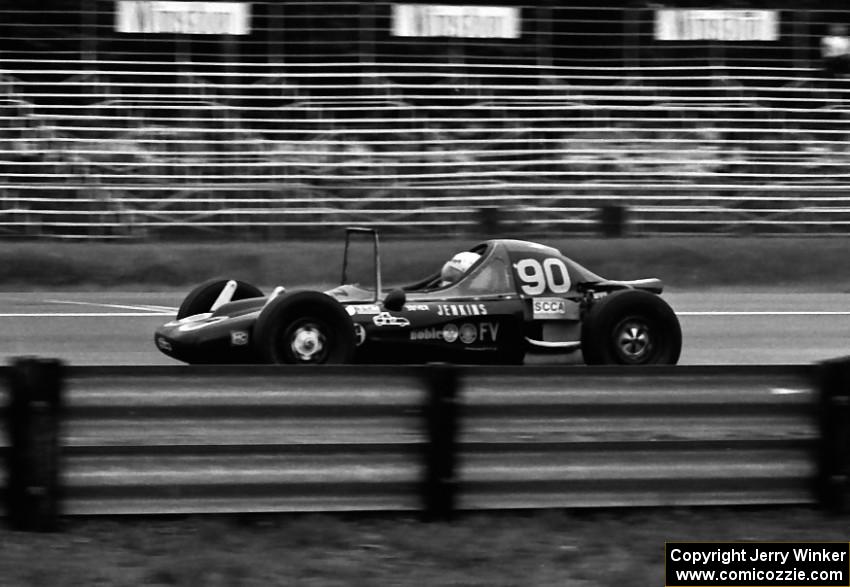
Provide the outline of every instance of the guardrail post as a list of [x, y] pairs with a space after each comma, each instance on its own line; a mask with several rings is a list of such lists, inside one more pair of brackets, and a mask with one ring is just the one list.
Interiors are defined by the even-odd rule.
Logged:
[[427, 387], [427, 395], [424, 413], [428, 441], [425, 448], [425, 477], [423, 486], [424, 518], [428, 521], [449, 520], [453, 517], [457, 489], [456, 470], [456, 442], [458, 421], [457, 412], [457, 397], [459, 374], [457, 367], [445, 364], [436, 364], [426, 367], [425, 372]]
[[62, 403], [62, 363], [57, 360], [25, 357], [15, 359], [12, 364], [9, 377], [10, 400], [7, 412], [7, 424], [10, 440], [7, 462], [8, 478], [6, 496], [7, 516], [12, 529], [28, 531], [52, 531], [57, 528], [60, 509], [59, 454], [59, 434]]
[[847, 498], [850, 491], [850, 357], [822, 362], [818, 368], [818, 377], [819, 397], [818, 414], [820, 433], [817, 461], [818, 467], [816, 485], [817, 500], [821, 506], [834, 512], [843, 513], [847, 511]]

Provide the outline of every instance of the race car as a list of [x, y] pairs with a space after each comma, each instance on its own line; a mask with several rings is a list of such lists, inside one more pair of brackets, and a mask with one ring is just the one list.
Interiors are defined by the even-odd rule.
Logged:
[[[466, 364], [522, 364], [527, 353], [580, 353], [584, 363], [634, 365], [677, 363], [682, 345], [681, 327], [674, 311], [660, 296], [664, 286], [658, 278], [623, 281], [609, 280], [595, 274], [552, 247], [522, 240], [504, 239], [487, 240], [455, 255], [438, 271], [417, 282], [385, 290], [382, 285], [378, 232], [368, 228], [347, 228], [346, 232], [341, 285], [327, 291], [275, 289], [268, 297], [252, 284], [236, 280], [215, 279], [199, 285], [185, 297], [174, 319], [155, 330], [156, 348], [169, 356], [188, 363], [280, 363], [303, 364], [346, 363], [420, 363], [438, 361]], [[370, 287], [347, 283], [352, 236], [366, 234], [372, 251], [374, 285]]]

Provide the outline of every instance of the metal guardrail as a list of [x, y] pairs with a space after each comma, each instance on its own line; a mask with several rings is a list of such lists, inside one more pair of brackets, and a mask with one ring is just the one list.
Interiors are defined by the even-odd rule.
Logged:
[[434, 366], [331, 367], [319, 369], [276, 367], [178, 367], [69, 367], [64, 370], [65, 412], [61, 435], [63, 512], [67, 515], [341, 511], [415, 511], [428, 504], [428, 479], [458, 509], [815, 503], [817, 430], [814, 367], [704, 367], [610, 368], [568, 367], [460, 367], [456, 401], [447, 396], [434, 405], [441, 384], [432, 384]]

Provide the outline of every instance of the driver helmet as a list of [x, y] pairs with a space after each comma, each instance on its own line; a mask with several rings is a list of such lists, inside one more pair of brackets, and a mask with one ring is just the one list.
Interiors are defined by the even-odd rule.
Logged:
[[441, 286], [449, 285], [458, 281], [475, 263], [481, 256], [475, 252], [465, 251], [456, 254], [448, 261], [443, 266], [441, 272]]

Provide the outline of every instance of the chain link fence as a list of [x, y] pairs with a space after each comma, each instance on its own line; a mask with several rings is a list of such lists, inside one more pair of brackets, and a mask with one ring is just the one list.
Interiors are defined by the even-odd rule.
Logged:
[[850, 21], [850, 14], [822, 2], [775, 8], [752, 7], [708, 10], [612, 2], [606, 7], [565, 6], [555, 1], [494, 6], [348, 2], [159, 3], [128, 0], [52, 0], [33, 10], [0, 1], [0, 235], [8, 237], [116, 238], [223, 237], [272, 238], [323, 234], [329, 226], [361, 224], [392, 232], [456, 233], [481, 228], [517, 233], [596, 232], [607, 212], [617, 211], [632, 233], [707, 232], [843, 232], [850, 219], [847, 134], [850, 105], [845, 79], [821, 71], [820, 42], [832, 24]]

